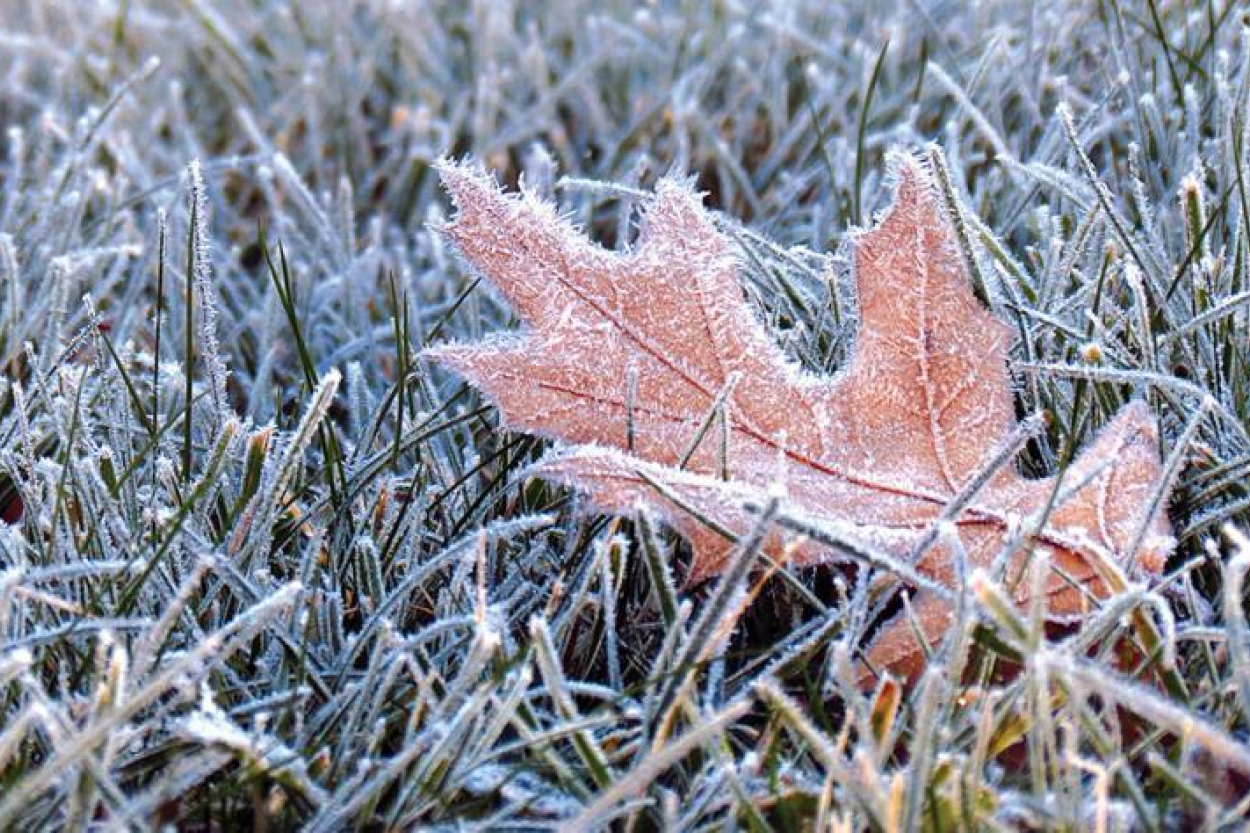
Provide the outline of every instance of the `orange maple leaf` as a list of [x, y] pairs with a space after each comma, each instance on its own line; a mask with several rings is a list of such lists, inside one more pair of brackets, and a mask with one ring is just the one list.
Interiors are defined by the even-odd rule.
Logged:
[[[654, 512], [692, 543], [694, 556], [686, 583], [697, 583], [723, 570], [735, 536], [753, 528], [748, 504], [767, 486], [783, 485], [786, 505], [908, 565], [934, 584], [953, 589], [957, 580], [951, 545], [961, 546], [968, 566], [990, 566], [1010, 539], [1017, 541], [1011, 563], [1024, 564], [1019, 532], [1033, 522], [1032, 546], [1046, 549], [1052, 569], [1044, 587], [1048, 616], [1077, 617], [1110, 591], [1106, 575], [1135, 563], [1157, 574], [1174, 544], [1154, 491], [1161, 475], [1154, 419], [1141, 401], [1127, 405], [1070, 467], [1062, 480], [1024, 480], [1011, 464], [994, 466], [1013, 434], [1018, 436], [1006, 360], [1013, 332], [980, 305], [929, 170], [908, 154], [893, 158], [894, 202], [873, 229], [853, 235], [853, 265], [859, 312], [858, 334], [847, 366], [831, 379], [807, 374], [788, 361], [742, 295], [734, 245], [717, 227], [698, 195], [680, 181], [664, 179], [646, 208], [638, 244], [627, 254], [608, 251], [590, 242], [550, 205], [528, 194], [505, 195], [480, 168], [447, 162], [440, 170], [459, 212], [445, 232], [467, 261], [497, 288], [529, 328], [472, 345], [443, 345], [426, 353], [465, 377], [493, 399], [510, 427], [562, 441], [533, 473], [583, 489], [607, 513]], [[888, 624], [865, 652], [868, 666], [912, 676], [925, 656], [910, 623], [901, 617]], [[949, 598], [920, 592], [912, 607], [921, 631], [931, 640], [941, 636], [953, 618]], [[786, 550], [793, 564], [838, 560], [833, 550], [807, 540]], [[959, 540], [933, 534], [939, 521], [948, 521]], [[1018, 582], [1017, 602], [1025, 604], [1032, 582]], [[714, 414], [722, 430], [706, 430]], [[768, 548], [779, 553], [777, 533]]]

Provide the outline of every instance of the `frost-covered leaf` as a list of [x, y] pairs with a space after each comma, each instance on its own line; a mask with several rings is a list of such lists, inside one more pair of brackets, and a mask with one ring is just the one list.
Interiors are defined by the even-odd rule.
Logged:
[[[1154, 418], [1140, 401], [1125, 407], [1059, 481], [1022, 479], [1012, 465], [991, 465], [1016, 426], [1006, 358], [1012, 331], [979, 304], [930, 172], [913, 157], [894, 159], [895, 202], [874, 227], [854, 238], [854, 270], [861, 323], [847, 367], [830, 379], [810, 375], [788, 362], [742, 296], [733, 248], [689, 186], [673, 179], [662, 180], [646, 211], [639, 243], [631, 253], [613, 253], [591, 243], [548, 204], [528, 194], [504, 195], [484, 171], [449, 163], [441, 171], [459, 212], [445, 232], [468, 261], [494, 284], [528, 326], [524, 333], [498, 335], [481, 344], [436, 347], [427, 354], [466, 377], [496, 402], [509, 426], [563, 442], [535, 473], [582, 488], [604, 511], [630, 513], [642, 508], [664, 518], [693, 544], [694, 560], [687, 581], [694, 584], [723, 570], [732, 540], [751, 523], [747, 504], [765, 487], [781, 483], [795, 512], [830, 521], [894, 560], [912, 557], [951, 503], [976, 484], [975, 493], [951, 519], [970, 566], [989, 566], [1009, 539], [1040, 525], [1033, 540], [1047, 551], [1053, 569], [1045, 585], [1047, 611], [1054, 617], [1078, 616], [1111, 590], [1106, 576], [1135, 562], [1157, 573], [1173, 545], [1166, 518], [1153, 498], [1160, 472]], [[914, 674], [923, 654], [908, 621], [892, 622], [866, 653], [869, 666]], [[935, 540], [912, 566], [927, 579], [952, 588], [956, 580], [949, 541]], [[952, 617], [948, 602], [922, 593], [911, 608], [931, 644], [940, 638]], [[828, 548], [802, 541], [789, 553], [793, 563], [814, 564], [839, 557]], [[1017, 582], [1019, 604], [1033, 584]], [[1022, 548], [1010, 565], [1022, 566], [1028, 554]], [[768, 546], [780, 554], [778, 534]]]

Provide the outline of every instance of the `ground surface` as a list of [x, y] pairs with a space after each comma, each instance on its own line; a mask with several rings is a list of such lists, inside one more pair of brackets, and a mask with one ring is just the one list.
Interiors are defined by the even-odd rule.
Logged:
[[[1250, 172], [1246, 167], [1250, 53], [1237, 3], [1094, 2], [530, 3], [0, 0], [0, 510], [0, 818], [18, 828], [404, 828], [418, 825], [679, 827], [977, 829], [1218, 827], [1244, 821], [1250, 764], [1250, 639], [1243, 612], [1250, 405]], [[1135, 582], [1079, 627], [1046, 633], [1040, 621], [983, 603], [968, 623], [972, 656], [996, 674], [958, 679], [965, 656], [943, 644], [918, 687], [861, 693], [850, 678], [873, 588], [852, 570], [798, 570], [771, 578], [745, 613], [729, 603], [737, 588], [715, 583], [668, 598], [657, 563], [682, 571], [689, 553], [663, 530], [589, 515], [573, 495], [517, 476], [544, 443], [497, 429], [497, 414], [462, 383], [420, 360], [421, 346], [514, 327], [510, 315], [431, 231], [449, 210], [431, 166], [443, 154], [478, 157], [504, 181], [552, 197], [605, 246], [628, 246], [636, 231], [638, 196], [669, 170], [690, 173], [740, 245], [746, 291], [793, 358], [822, 373], [840, 366], [855, 320], [827, 314], [851, 300], [839, 246], [885, 202], [884, 151], [931, 141], [943, 149], [996, 314], [1019, 330], [1011, 361], [1019, 412], [1052, 416], [1019, 463], [1028, 475], [1050, 474], [1127, 400], [1144, 397], [1160, 421], [1178, 547], [1162, 580]]]

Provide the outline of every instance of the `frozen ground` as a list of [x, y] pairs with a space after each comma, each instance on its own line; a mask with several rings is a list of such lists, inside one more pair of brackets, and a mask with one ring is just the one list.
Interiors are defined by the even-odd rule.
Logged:
[[[0, 0], [0, 510], [0, 819], [17, 828], [381, 829], [433, 825], [911, 829], [1232, 827], [1250, 812], [1250, 643], [1243, 594], [1250, 547], [1236, 532], [1250, 506], [1250, 341], [1250, 173], [1246, 166], [1250, 64], [1244, 12], [1233, 2], [1027, 2], [525, 3]], [[998, 684], [950, 679], [941, 651], [918, 688], [860, 694], [848, 673], [873, 598], [868, 582], [827, 569], [774, 577], [746, 613], [706, 603], [734, 587], [679, 591], [673, 608], [647, 564], [683, 565], [689, 553], [662, 530], [592, 516], [571, 495], [516, 476], [544, 444], [496, 429], [497, 415], [458, 380], [426, 366], [419, 348], [515, 325], [431, 229], [448, 211], [431, 165], [442, 155], [469, 156], [557, 201], [608, 247], [632, 241], [639, 195], [668, 170], [689, 172], [740, 243], [749, 294], [793, 358], [820, 372], [839, 366], [855, 321], [825, 313], [850, 298], [838, 246], [881, 205], [884, 151], [931, 140], [942, 146], [977, 243], [992, 307], [1020, 333], [1012, 357], [1019, 412], [1047, 409], [1053, 419], [1020, 460], [1026, 474], [1050, 474], [1128, 399], [1144, 396], [1160, 418], [1179, 548], [1161, 582], [1134, 584], [1076, 630], [1047, 634], [1037, 620], [986, 604], [971, 635], [985, 655], [1028, 659]], [[1111, 654], [1118, 637], [1145, 642], [1151, 655], [1140, 681]], [[734, 634], [714, 652], [708, 634]]]

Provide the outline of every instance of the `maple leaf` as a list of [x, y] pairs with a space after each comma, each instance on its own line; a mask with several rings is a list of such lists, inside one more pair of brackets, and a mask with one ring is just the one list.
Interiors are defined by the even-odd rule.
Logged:
[[[839, 527], [896, 560], [916, 557], [914, 571], [948, 589], [957, 583], [951, 538], [931, 535], [943, 517], [952, 524], [968, 566], [990, 566], [1009, 539], [1034, 523], [1033, 548], [1045, 548], [1052, 568], [1044, 583], [1046, 610], [1053, 619], [1077, 617], [1110, 592], [1106, 572], [1124, 569], [1131, 558], [1151, 573], [1160, 571], [1174, 543], [1154, 492], [1161, 473], [1154, 419], [1141, 401], [1128, 404], [1068, 469], [1063, 479], [1025, 480], [1010, 464], [993, 469], [994, 457], [1017, 429], [1006, 359], [1013, 332], [977, 301], [951, 225], [927, 168], [910, 154], [891, 158], [894, 200], [874, 227], [851, 237], [860, 323], [851, 357], [832, 379], [806, 373], [788, 361], [742, 295], [734, 247], [686, 183], [665, 178], [644, 210], [638, 243], [626, 253], [608, 251], [591, 242], [548, 204], [527, 193], [505, 195], [484, 170], [447, 162], [440, 169], [458, 212], [444, 232], [467, 261], [493, 284], [528, 326], [521, 334], [498, 334], [476, 345], [440, 345], [426, 354], [470, 380], [495, 402], [508, 426], [562, 442], [533, 472], [580, 489], [604, 512], [657, 514], [691, 543], [694, 557], [686, 583], [695, 584], [723, 570], [735, 536], [751, 530], [754, 517], [745, 506], [773, 484], [783, 484], [788, 507]], [[899, 616], [867, 647], [867, 666], [911, 676], [920, 668], [925, 650], [908, 619]], [[949, 600], [919, 592], [911, 609], [930, 645], [944, 633], [952, 617]], [[802, 540], [783, 553], [801, 566], [840, 558], [829, 548]], [[1032, 582], [1018, 581], [1017, 602], [1025, 605]], [[1019, 547], [1012, 563], [1022, 569], [1028, 550]], [[706, 430], [715, 413], [723, 430]], [[766, 546], [781, 553], [779, 533]]]

